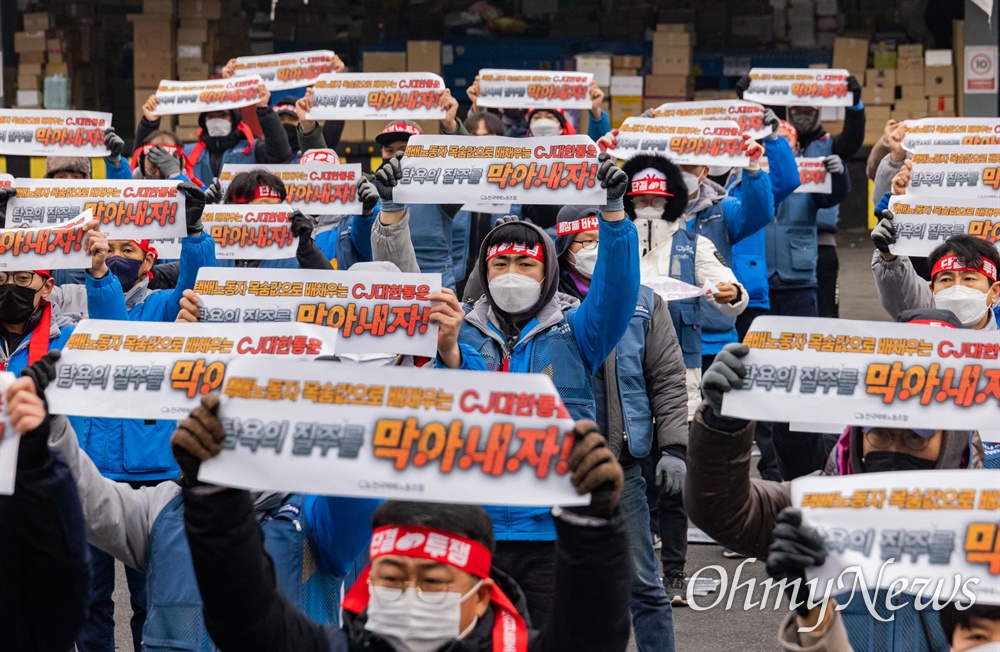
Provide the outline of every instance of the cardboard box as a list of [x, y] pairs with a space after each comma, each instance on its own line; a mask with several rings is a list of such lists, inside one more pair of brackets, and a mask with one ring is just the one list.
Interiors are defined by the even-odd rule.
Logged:
[[933, 49], [931, 50], [926, 50], [924, 56], [924, 66], [933, 67], [954, 66], [952, 49]]
[[177, 64], [177, 79], [183, 81], [197, 81], [209, 79], [210, 75], [210, 64], [204, 62], [200, 60], [182, 59], [178, 59]]
[[927, 117], [955, 117], [955, 98], [952, 96], [941, 96], [932, 96], [928, 98], [927, 105]]
[[960, 62], [956, 67], [956, 104], [955, 108], [957, 116], [965, 116], [965, 110], [964, 103], [965, 101], [965, 95], [964, 91], [965, 85], [965, 57], [964, 53], [965, 49], [965, 33], [963, 20], [952, 20], [953, 61]]
[[901, 44], [896, 47], [898, 59], [910, 58], [923, 60], [923, 44]]
[[51, 14], [44, 12], [32, 12], [23, 14], [23, 28], [25, 32], [31, 33], [49, 30], [52, 27]]
[[368, 51], [363, 53], [363, 62], [362, 67], [364, 72], [407, 72], [407, 56], [405, 52], [380, 52]]
[[134, 84], [138, 88], [151, 88], [155, 89], [162, 80], [176, 80], [175, 60], [171, 57], [153, 53], [141, 52], [135, 52]]
[[173, 129], [174, 132], [182, 142], [193, 142], [197, 140], [199, 128], [198, 126], [178, 126]]
[[66, 76], [70, 76], [69, 64], [65, 62], [50, 62], [45, 64], [44, 69], [44, 73], [45, 77], [61, 74]]
[[17, 103], [18, 107], [31, 108], [39, 108], [41, 104], [42, 95], [41, 91], [36, 89], [24, 90], [17, 90]]
[[40, 76], [44, 74], [44, 64], [24, 63], [22, 62], [17, 68], [18, 75], [25, 75], [23, 76], [33, 75]]
[[924, 86], [928, 96], [955, 96], [955, 91], [954, 68], [949, 66], [925, 67]]
[[668, 31], [662, 32], [658, 31], [653, 34], [653, 45], [654, 57], [657, 50], [668, 48], [692, 48], [694, 44], [694, 34], [688, 32], [678, 31]]
[[176, 16], [177, 12], [177, 5], [176, 0], [143, 0], [143, 14], [147, 15]]
[[915, 119], [926, 117], [927, 111], [927, 102], [926, 98], [920, 98], [916, 99], [898, 100], [892, 108], [892, 117], [898, 120]]
[[180, 127], [192, 127], [190, 126], [199, 127], [199, 114], [182, 114], [177, 116], [177, 126]]
[[[134, 90], [134, 104], [135, 110], [134, 119], [137, 124], [143, 117], [142, 107], [150, 95], [155, 94], [157, 88], [155, 87], [136, 87]], [[159, 129], [168, 130], [173, 130], [176, 122], [176, 116], [161, 116]]]
[[17, 77], [17, 87], [19, 91], [24, 90], [41, 90], [43, 87], [42, 76], [39, 74], [23, 74], [19, 73]]
[[683, 95], [681, 96], [672, 96], [658, 97], [648, 96], [643, 98], [643, 111], [652, 109], [654, 110], [664, 104], [680, 102], [685, 102], [689, 100], [689, 95]]
[[864, 82], [865, 86], [877, 87], [896, 86], [896, 73], [895, 69], [890, 69], [868, 68], [865, 73]]
[[608, 54], [589, 53], [591, 54], [580, 54], [575, 56], [576, 72], [593, 73], [593, 80], [601, 87], [610, 87], [612, 56]]
[[190, 19], [201, 19], [218, 20], [223, 17], [222, 4], [222, 0], [179, 0], [178, 5], [178, 14]]
[[895, 97], [895, 87], [891, 86], [864, 86], [862, 90], [861, 98], [865, 106], [887, 106], [893, 104]]
[[927, 97], [926, 88], [922, 85], [910, 85], [900, 86], [900, 98], [903, 100], [922, 100]]
[[837, 37], [834, 42], [833, 58], [831, 67], [835, 69], [845, 69], [858, 78], [862, 77], [867, 66], [869, 45], [867, 39]]
[[47, 62], [47, 52], [43, 51], [44, 52], [24, 52], [18, 53], [18, 60], [20, 64], [43, 64]]
[[658, 23], [656, 26], [655, 32], [659, 33], [670, 32], [685, 32], [691, 34], [695, 34], [695, 25], [691, 23]]
[[200, 46], [209, 43], [209, 36], [206, 30], [199, 28], [179, 28], [176, 33], [176, 41], [178, 45], [196, 45]]
[[151, 58], [154, 56], [161, 59], [170, 57], [169, 53], [173, 52], [176, 46], [176, 31], [171, 27], [165, 27], [163, 17], [150, 17], [139, 15], [129, 15], [128, 19], [133, 25], [133, 41], [135, 45], [135, 51], [137, 55], [141, 53]]
[[356, 120], [349, 120], [345, 122], [340, 141], [342, 143], [364, 143], [365, 139], [364, 122]]
[[736, 99], [735, 92], [731, 89], [708, 89], [706, 90], [696, 90], [693, 95], [693, 99], [696, 101], [732, 100]]
[[177, 59], [197, 60], [202, 61], [206, 59], [208, 54], [206, 46], [203, 44], [178, 43], [176, 51], [176, 55]]
[[641, 68], [644, 64], [643, 57], [635, 55], [614, 55], [612, 58], [612, 65], [614, 70], [623, 69], [636, 69]]
[[625, 68], [613, 67], [612, 72], [612, 80], [616, 76], [631, 77], [636, 76], [640, 76], [640, 68]]
[[651, 64], [651, 73], [654, 75], [687, 75], [690, 73], [692, 60], [691, 55], [691, 50], [688, 48], [668, 48], [654, 51]]
[[897, 67], [896, 74], [896, 84], [902, 86], [924, 86], [924, 66], [922, 60], [906, 60]]
[[662, 75], [654, 74], [652, 75], [646, 75], [644, 79], [644, 91], [646, 96], [653, 97], [688, 97], [693, 90], [693, 78], [686, 75]]
[[643, 76], [611, 76], [610, 95], [612, 98], [619, 97], [637, 97], [641, 98], [644, 94], [643, 89]]
[[442, 71], [442, 64], [441, 53], [442, 45], [440, 41], [407, 41], [407, 70], [413, 72], [427, 72], [440, 75]]
[[610, 114], [611, 124], [613, 128], [618, 128], [626, 118], [638, 116], [643, 112], [643, 99], [640, 95], [639, 97], [618, 97], [612, 98]]
[[[380, 134], [382, 130], [389, 122], [382, 120], [367, 120], [362, 122], [364, 123], [364, 137], [363, 142], [375, 144], [375, 137]], [[378, 147], [376, 143], [376, 148]]]
[[15, 51], [19, 53], [38, 52], [48, 52], [47, 41], [45, 32], [16, 32], [14, 42]]

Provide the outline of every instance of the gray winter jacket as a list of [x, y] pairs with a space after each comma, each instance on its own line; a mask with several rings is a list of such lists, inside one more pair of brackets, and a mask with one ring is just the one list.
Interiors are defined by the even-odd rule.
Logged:
[[873, 183], [872, 201], [876, 206], [880, 202], [884, 195], [891, 190], [892, 185], [892, 180], [902, 167], [904, 162], [910, 159], [912, 154], [908, 151], [904, 160], [897, 163], [892, 162], [889, 154], [884, 156], [878, 166]]

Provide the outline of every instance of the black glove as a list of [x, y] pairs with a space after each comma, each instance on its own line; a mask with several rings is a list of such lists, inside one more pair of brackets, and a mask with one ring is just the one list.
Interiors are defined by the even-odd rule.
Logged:
[[780, 126], [780, 120], [772, 108], [766, 108], [762, 116], [762, 120], [765, 125], [770, 128], [772, 136], [776, 133]]
[[109, 152], [108, 158], [117, 164], [120, 160], [125, 144], [124, 140], [116, 134], [114, 127], [109, 127], [105, 132], [105, 138], [104, 143]]
[[223, 201], [224, 194], [221, 187], [221, 183], [218, 177], [215, 177], [212, 182], [205, 191], [205, 200], [207, 204], [219, 204]]
[[379, 194], [374, 184], [363, 175], [358, 181], [357, 188], [358, 196], [362, 203], [362, 211], [363, 215], [370, 215], [379, 201]]
[[32, 379], [35, 385], [37, 394], [46, 405], [46, 412], [48, 407], [45, 395], [45, 389], [57, 378], [56, 367], [56, 362], [61, 358], [61, 351], [57, 349], [49, 351], [38, 360], [22, 370], [20, 376]]
[[716, 414], [721, 414], [723, 394], [734, 389], [742, 388], [747, 371], [741, 359], [749, 353], [749, 348], [745, 345], [738, 343], [729, 343], [717, 355], [702, 377], [701, 388], [702, 394], [706, 402], [712, 407]]
[[180, 174], [181, 168], [179, 160], [170, 154], [166, 149], [158, 145], [147, 151], [146, 155], [150, 161], [161, 173], [163, 179], [170, 179]]
[[607, 443], [605, 437], [599, 432], [597, 424], [588, 420], [580, 420], [575, 424], [575, 440], [568, 461], [572, 484], [579, 495], [591, 493], [591, 501], [590, 505], [567, 507], [566, 510], [582, 515], [605, 519], [611, 518], [617, 510], [624, 481], [623, 471]]
[[894, 214], [891, 210], [885, 209], [880, 213], [880, 220], [871, 233], [871, 238], [877, 250], [886, 254], [891, 254], [889, 247], [897, 241], [897, 230], [894, 224]]
[[617, 166], [608, 153], [603, 152], [598, 155], [599, 167], [596, 178], [601, 182], [601, 187], [607, 189], [605, 209], [610, 210], [622, 210], [622, 200], [628, 188], [628, 176], [622, 169]]
[[862, 87], [853, 75], [849, 75], [847, 79], [847, 89], [852, 95], [853, 102], [852, 106], [856, 105], [861, 101]]
[[749, 74], [744, 74], [735, 84], [735, 91], [738, 99], [743, 99], [744, 93], [749, 87], [751, 83], [751, 79]]
[[805, 572], [807, 568], [820, 566], [825, 562], [827, 554], [823, 539], [814, 528], [802, 526], [802, 511], [792, 507], [786, 507], [779, 513], [776, 526], [773, 532], [773, 541], [769, 548], [765, 569], [769, 576], [779, 581], [787, 580], [786, 588], [790, 599], [795, 599], [800, 603], [795, 608], [802, 617], [808, 616], [809, 610], [806, 604], [808, 593], [796, 595], [798, 587], [808, 591], [805, 581]]
[[3, 188], [0, 188], [0, 224], [6, 225], [6, 219], [7, 205], [10, 199], [16, 196], [16, 189], [12, 187], [7, 187]]
[[380, 198], [386, 202], [393, 203], [393, 190], [402, 177], [401, 160], [403, 156], [403, 152], [398, 152], [395, 156], [384, 163], [375, 174], [374, 183]]
[[494, 228], [503, 224], [521, 221], [519, 217], [515, 215], [508, 215], [503, 217], [496, 219], [493, 225]]
[[203, 230], [203, 226], [201, 221], [201, 217], [206, 204], [206, 193], [201, 190], [197, 185], [191, 182], [183, 182], [178, 185], [178, 189], [182, 190], [186, 195], [186, 215], [187, 231], [189, 235], [199, 235]]
[[188, 417], [179, 423], [177, 428], [171, 438], [171, 451], [181, 470], [183, 484], [188, 487], [197, 484], [197, 476], [201, 462], [207, 460], [221, 452], [221, 444], [225, 438], [225, 433], [217, 416], [220, 395], [214, 393], [203, 396], [200, 405], [192, 410]]
[[310, 240], [314, 229], [314, 224], [311, 218], [307, 216], [298, 210], [294, 210], [289, 217], [291, 224], [290, 228], [293, 235], [300, 239], [300, 247], [303, 240]]

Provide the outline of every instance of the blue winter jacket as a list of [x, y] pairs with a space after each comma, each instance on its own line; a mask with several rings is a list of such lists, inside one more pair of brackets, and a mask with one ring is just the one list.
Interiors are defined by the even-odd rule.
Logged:
[[600, 118], [595, 120], [591, 114], [588, 126], [588, 135], [592, 140], [596, 141], [611, 131], [611, 122], [608, 113], [602, 109]]
[[373, 258], [371, 243], [371, 230], [382, 209], [379, 202], [370, 216], [357, 215], [346, 217], [331, 229], [314, 235], [314, 240], [322, 252], [331, 262], [334, 269], [346, 270], [358, 262], [370, 262]]
[[118, 165], [114, 165], [107, 156], [104, 158], [105, 168], [105, 175], [107, 179], [119, 179], [132, 180], [133, 176], [129, 161], [125, 156], [121, 156]]
[[[766, 240], [764, 230], [760, 230], [734, 244], [732, 248], [732, 270], [749, 295], [748, 308], [770, 309], [765, 247]], [[793, 151], [787, 140], [781, 137], [771, 137], [759, 141], [764, 145], [769, 165], [769, 174], [771, 181], [775, 208], [798, 188], [801, 183]], [[727, 187], [730, 196], [742, 198], [742, 174], [732, 176]]]

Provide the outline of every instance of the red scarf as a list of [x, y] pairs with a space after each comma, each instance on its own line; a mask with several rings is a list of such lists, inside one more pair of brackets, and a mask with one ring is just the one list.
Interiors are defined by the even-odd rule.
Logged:
[[[193, 181], [203, 186], [203, 183], [194, 178], [194, 167], [206, 148], [206, 143], [201, 137], [203, 132], [200, 128], [197, 135], [198, 140], [187, 159], [189, 174]], [[251, 154], [254, 144], [254, 136], [250, 127], [244, 121], [236, 125], [236, 129], [242, 133], [248, 141], [248, 145], [244, 148], [242, 153], [245, 155]]]
[[42, 301], [43, 312], [40, 320], [38, 324], [33, 330], [31, 334], [28, 349], [28, 365], [33, 364], [46, 355], [49, 349], [50, 340], [49, 336], [51, 325], [51, 311], [52, 305], [47, 301]]
[[[487, 580], [492, 563], [492, 555], [486, 547], [479, 543], [450, 532], [418, 526], [382, 526], [373, 532], [369, 554], [371, 560], [386, 555], [396, 555], [429, 560], [450, 565], [481, 579]], [[507, 597], [495, 583], [491, 590], [491, 598], [496, 614], [492, 635], [494, 652], [527, 652], [528, 638], [527, 628], [523, 619]], [[344, 609], [355, 614], [360, 614], [366, 609], [370, 598], [368, 582], [370, 571], [369, 565], [358, 578], [346, 595], [342, 605]]]

